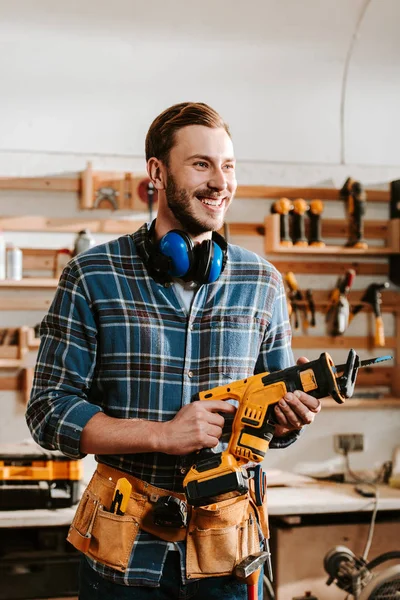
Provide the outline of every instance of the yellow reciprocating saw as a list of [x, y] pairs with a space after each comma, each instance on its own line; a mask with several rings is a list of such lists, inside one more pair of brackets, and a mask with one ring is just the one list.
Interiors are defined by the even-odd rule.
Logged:
[[203, 449], [196, 454], [183, 483], [187, 501], [194, 506], [203, 506], [214, 502], [216, 497], [228, 493], [242, 494], [248, 490], [248, 475], [244, 465], [250, 462], [261, 462], [264, 458], [275, 430], [274, 406], [287, 392], [302, 391], [316, 398], [331, 396], [339, 405], [352, 396], [359, 367], [369, 366], [393, 358], [387, 356], [360, 361], [359, 357], [354, 350], [350, 350], [346, 363], [335, 366], [329, 353], [322, 353], [318, 359], [307, 363], [271, 373], [265, 372], [196, 394], [193, 400], [225, 400], [232, 399], [240, 401], [232, 425], [232, 431], [227, 449], [216, 454], [212, 449]]

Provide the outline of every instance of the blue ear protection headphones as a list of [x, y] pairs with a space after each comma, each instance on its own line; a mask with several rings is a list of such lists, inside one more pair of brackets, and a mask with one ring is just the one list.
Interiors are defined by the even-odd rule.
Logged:
[[187, 281], [194, 281], [200, 284], [215, 282], [223, 271], [227, 258], [227, 243], [223, 237], [214, 231], [211, 240], [205, 240], [199, 244], [194, 244], [192, 239], [186, 232], [175, 229], [168, 232], [156, 243], [152, 242], [155, 226], [155, 219], [150, 228], [144, 244], [145, 256], [145, 262], [150, 275], [157, 281], [164, 283], [175, 277]]

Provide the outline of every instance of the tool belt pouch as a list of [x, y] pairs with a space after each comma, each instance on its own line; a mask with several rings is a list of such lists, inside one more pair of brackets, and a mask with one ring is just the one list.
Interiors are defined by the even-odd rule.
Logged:
[[68, 534], [67, 539], [76, 549], [107, 566], [122, 572], [126, 570], [134, 542], [139, 530], [139, 526], [145, 503], [145, 497], [132, 494], [129, 501], [127, 514], [119, 515], [112, 513], [105, 509], [111, 505], [115, 484], [101, 478], [95, 473], [85, 491], [79, 504]]
[[260, 551], [260, 539], [256, 508], [250, 500], [248, 494], [206, 506], [198, 507], [192, 507], [192, 513], [187, 534], [187, 551], [186, 564], [187, 578], [203, 578], [207, 577], [231, 575], [236, 565], [249, 555]]
[[[176, 494], [145, 484], [148, 493], [135, 492], [135, 489], [143, 489], [142, 482], [119, 471], [100, 465], [85, 490], [68, 533], [67, 539], [75, 548], [97, 561], [121, 572], [126, 570], [135, 539], [140, 529], [167, 541], [173, 542], [185, 540], [186, 534], [186, 528], [161, 527], [154, 524], [153, 517], [154, 503], [151, 499], [152, 494], [168, 495], [173, 494], [183, 499], [183, 494]], [[119, 515], [112, 513], [107, 510], [111, 505], [117, 479], [125, 474], [133, 485], [125, 515]]]

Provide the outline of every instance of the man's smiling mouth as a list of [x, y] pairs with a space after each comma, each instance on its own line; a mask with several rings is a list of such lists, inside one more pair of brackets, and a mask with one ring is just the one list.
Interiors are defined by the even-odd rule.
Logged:
[[215, 199], [215, 198], [202, 197], [198, 197], [198, 198], [203, 204], [217, 208], [221, 206], [224, 200], [224, 198], [219, 198]]

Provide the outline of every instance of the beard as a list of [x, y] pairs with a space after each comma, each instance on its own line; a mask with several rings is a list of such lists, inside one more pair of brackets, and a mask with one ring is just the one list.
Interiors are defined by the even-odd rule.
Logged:
[[[197, 217], [194, 213], [192, 202], [193, 200], [187, 190], [178, 186], [172, 174], [168, 171], [168, 176], [165, 191], [167, 203], [169, 208], [176, 219], [181, 225], [183, 229], [190, 235], [194, 237], [204, 233], [220, 229], [223, 225], [223, 219], [221, 223], [211, 218], [202, 217]], [[210, 192], [210, 190], [200, 190], [197, 196], [212, 197], [219, 198], [219, 194]]]

